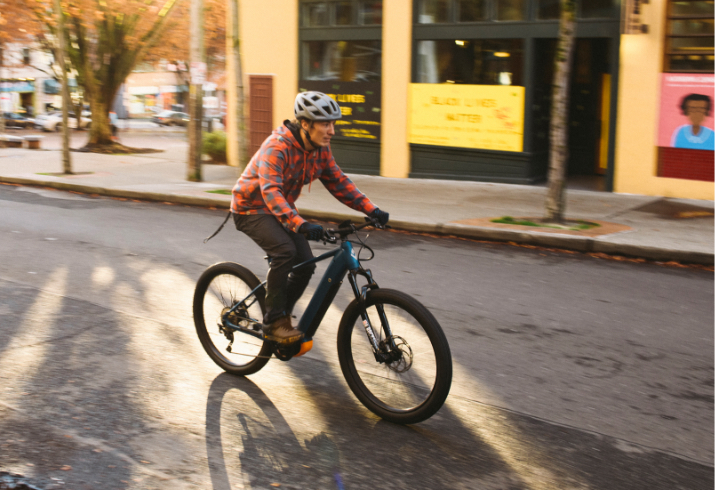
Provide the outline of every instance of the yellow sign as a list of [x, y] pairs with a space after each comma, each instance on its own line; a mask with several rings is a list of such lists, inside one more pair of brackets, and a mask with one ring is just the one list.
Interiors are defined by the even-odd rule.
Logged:
[[445, 84], [410, 84], [411, 112], [409, 130], [409, 143], [418, 144], [521, 152], [523, 148], [524, 87], [518, 86], [468, 85]]

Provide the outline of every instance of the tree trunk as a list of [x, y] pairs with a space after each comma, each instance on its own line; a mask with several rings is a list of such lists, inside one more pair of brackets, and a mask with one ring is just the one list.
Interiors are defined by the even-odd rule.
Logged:
[[156, 21], [146, 33], [140, 36], [136, 46], [131, 47], [131, 38], [136, 35], [135, 30], [139, 17], [146, 14], [138, 13], [130, 15], [112, 13], [104, 2], [98, 2], [97, 11], [101, 18], [95, 22], [96, 35], [91, 35], [84, 19], [79, 14], [70, 16], [72, 31], [70, 42], [69, 56], [78, 74], [78, 82], [84, 89], [84, 95], [89, 102], [92, 113], [92, 119], [88, 144], [81, 150], [87, 151], [102, 152], [127, 151], [132, 149], [114, 142], [108, 113], [111, 108], [119, 88], [147, 50], [151, 49], [167, 25], [169, 14], [182, 0], [167, 0]]
[[69, 149], [69, 135], [70, 129], [68, 123], [68, 111], [71, 103], [69, 93], [67, 70], [65, 56], [66, 52], [65, 45], [64, 15], [61, 8], [60, 0], [55, 0], [54, 5], [58, 22], [58, 58], [61, 72], [62, 90], [62, 136], [63, 148], [62, 152], [63, 172], [66, 174], [72, 174], [71, 159]]
[[239, 0], [230, 0], [233, 5], [231, 10], [232, 18], [232, 30], [231, 34], [233, 47], [232, 54], [234, 58], [236, 83], [236, 102], [235, 113], [237, 129], [238, 153], [238, 167], [240, 172], [245, 168], [248, 163], [250, 156], [248, 148], [249, 144], [248, 127], [246, 123], [245, 112], [245, 97], [242, 68], [240, 33], [240, 28], [239, 23], [240, 17], [239, 6]]
[[92, 115], [92, 120], [90, 128], [90, 134], [87, 147], [102, 145], [111, 145], [115, 143], [112, 137], [111, 128], [108, 113], [109, 112], [105, 102], [101, 96], [90, 98], [89, 102]]
[[570, 73], [572, 61], [574, 41], [575, 13], [575, 0], [560, 0], [561, 13], [558, 43], [555, 58], [555, 70], [553, 86], [550, 131], [550, 150], [547, 194], [545, 204], [545, 221], [559, 223], [564, 221], [565, 208], [566, 168], [568, 153], [568, 102]]
[[[5, 131], [5, 120], [3, 116], [4, 108], [2, 103], [2, 99], [0, 97], [0, 134], [3, 134]], [[3, 46], [0, 46], [0, 79], [2, 79], [3, 58], [4, 54], [4, 50]]]
[[191, 77], [189, 111], [190, 119], [188, 127], [189, 149], [188, 157], [187, 180], [198, 182], [202, 181], [201, 156], [203, 111], [202, 98], [205, 69], [203, 34], [203, 0], [191, 0], [191, 13], [190, 44]]
[[226, 100], [226, 115], [225, 119], [226, 127], [227, 160], [229, 165], [237, 167], [239, 175], [242, 170], [241, 165], [240, 146], [240, 113], [238, 109], [238, 95], [242, 87], [242, 82], [239, 82], [240, 72], [239, 64], [240, 60], [238, 31], [239, 7], [238, 0], [227, 0], [226, 47], [226, 81], [227, 85]]
[[[79, 79], [84, 90], [84, 96], [88, 99], [92, 116], [89, 139], [83, 150], [90, 150], [105, 147], [110, 147], [114, 145], [108, 115], [108, 105], [112, 100], [118, 89], [119, 85], [114, 72], [101, 65], [97, 68], [93, 67], [90, 60], [89, 47], [86, 41], [87, 35], [86, 29], [77, 18], [74, 18], [74, 34], [79, 47], [75, 52], [73, 63], [77, 70]], [[110, 52], [113, 47], [110, 42], [110, 36], [100, 36], [98, 42], [100, 51]]]

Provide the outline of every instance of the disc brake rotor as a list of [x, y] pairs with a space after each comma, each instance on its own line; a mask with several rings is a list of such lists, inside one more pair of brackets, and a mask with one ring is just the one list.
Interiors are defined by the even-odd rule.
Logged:
[[[389, 359], [386, 363], [390, 370], [401, 373], [408, 371], [411, 367], [413, 362], [413, 355], [412, 350], [405, 340], [401, 337], [397, 336], [393, 336], [391, 340], [394, 345], [390, 350], [389, 354]], [[390, 339], [386, 340], [388, 343]]]

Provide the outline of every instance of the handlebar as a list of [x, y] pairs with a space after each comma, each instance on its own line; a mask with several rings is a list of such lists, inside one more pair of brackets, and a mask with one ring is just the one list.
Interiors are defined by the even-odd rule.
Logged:
[[349, 220], [347, 220], [340, 224], [338, 228], [336, 229], [329, 228], [324, 230], [323, 242], [334, 244], [337, 243], [338, 239], [344, 240], [347, 236], [356, 232], [366, 227], [371, 226], [377, 229], [384, 229], [391, 228], [387, 225], [380, 225], [378, 220], [374, 218], [366, 217], [364, 223], [354, 224]]

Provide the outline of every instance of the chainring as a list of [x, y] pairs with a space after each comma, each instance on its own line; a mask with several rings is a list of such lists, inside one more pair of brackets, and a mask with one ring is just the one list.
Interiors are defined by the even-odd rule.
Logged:
[[301, 346], [301, 342], [297, 341], [289, 344], [280, 344], [276, 342], [271, 342], [271, 346], [274, 354], [277, 358], [283, 361], [288, 361], [300, 351]]

